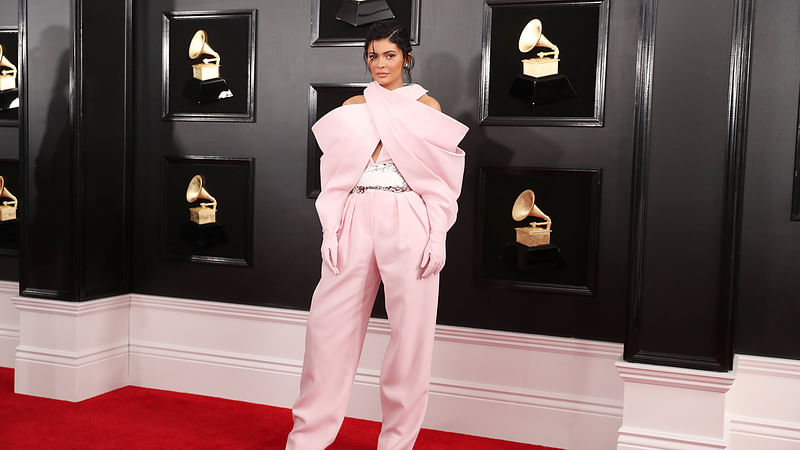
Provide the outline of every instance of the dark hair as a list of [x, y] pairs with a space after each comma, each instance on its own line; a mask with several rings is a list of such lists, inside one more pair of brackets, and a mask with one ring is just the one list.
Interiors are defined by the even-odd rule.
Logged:
[[369, 28], [364, 43], [364, 51], [363, 56], [365, 62], [369, 68], [368, 55], [369, 47], [370, 43], [376, 40], [386, 39], [395, 44], [402, 52], [404, 61], [407, 61], [407, 65], [404, 64], [403, 72], [410, 83], [412, 81], [411, 70], [414, 65], [414, 60], [411, 54], [412, 49], [408, 30], [402, 23], [394, 19], [375, 22]]

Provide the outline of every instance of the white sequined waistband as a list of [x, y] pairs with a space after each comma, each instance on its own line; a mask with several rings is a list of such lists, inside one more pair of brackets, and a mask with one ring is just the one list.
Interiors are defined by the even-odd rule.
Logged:
[[380, 190], [392, 192], [406, 192], [411, 190], [410, 188], [393, 162], [387, 162], [383, 163], [368, 165], [356, 185], [351, 192], [358, 193], [363, 193], [368, 190]]

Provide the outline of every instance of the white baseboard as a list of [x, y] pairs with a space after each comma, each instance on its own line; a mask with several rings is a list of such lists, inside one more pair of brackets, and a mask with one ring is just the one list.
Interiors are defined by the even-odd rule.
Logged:
[[11, 298], [19, 314], [20, 325], [19, 340], [15, 356], [15, 392], [25, 394], [71, 401], [80, 401], [128, 385], [128, 337], [130, 298], [126, 295], [84, 302], [66, 302], [23, 297]]
[[726, 439], [716, 439], [693, 436], [682, 433], [674, 433], [623, 426], [619, 431], [619, 438], [617, 450], [723, 450], [728, 448], [728, 443]]
[[730, 418], [730, 449], [735, 450], [764, 449], [769, 450], [800, 450], [800, 361], [744, 355], [738, 355], [738, 378], [732, 389], [729, 408]]
[[62, 352], [19, 346], [17, 350], [15, 373], [15, 392], [17, 393], [70, 401], [80, 401], [127, 385], [128, 371], [128, 349], [126, 344], [111, 347], [106, 349], [95, 350], [85, 353]]
[[707, 450], [726, 449], [728, 445], [728, 431], [729, 421], [726, 413], [728, 393], [736, 378], [736, 372], [724, 373], [674, 367], [618, 361], [616, 365], [625, 384], [623, 424], [619, 431], [618, 450]]
[[[620, 344], [444, 326], [437, 326], [429, 407], [424, 427], [578, 450], [614, 447], [622, 415], [622, 384], [613, 365], [623, 350]], [[131, 383], [138, 386], [173, 390], [289, 407], [297, 396], [302, 365], [304, 334], [308, 312], [137, 295], [131, 295]], [[347, 414], [351, 417], [380, 421], [379, 390], [379, 368], [390, 332], [387, 320], [371, 319]]]
[[18, 296], [19, 284], [15, 282], [4, 281], [0, 281], [0, 367], [9, 368], [14, 368], [15, 351], [19, 341], [19, 316], [17, 311], [12, 302], [12, 297]]

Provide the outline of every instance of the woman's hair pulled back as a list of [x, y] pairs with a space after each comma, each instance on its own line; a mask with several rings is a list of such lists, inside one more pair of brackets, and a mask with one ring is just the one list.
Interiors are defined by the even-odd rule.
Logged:
[[414, 60], [411, 54], [412, 50], [410, 38], [408, 30], [402, 23], [395, 19], [391, 19], [374, 23], [369, 28], [364, 43], [364, 51], [363, 56], [365, 62], [369, 68], [368, 55], [369, 47], [372, 42], [377, 40], [386, 39], [395, 44], [401, 51], [405, 62], [403, 70], [408, 82], [412, 82], [411, 71], [414, 65]]

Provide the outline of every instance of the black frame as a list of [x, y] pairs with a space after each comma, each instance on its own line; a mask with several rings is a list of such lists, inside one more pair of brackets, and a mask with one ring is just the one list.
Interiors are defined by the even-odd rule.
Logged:
[[23, 199], [24, 186], [20, 185], [21, 177], [19, 160], [2, 158], [0, 161], [0, 175], [4, 176], [6, 180], [6, 186], [12, 185], [13, 189], [12, 193], [17, 192], [14, 194], [18, 199], [17, 219], [12, 223], [4, 224], [0, 221], [0, 227], [16, 226], [16, 246], [12, 245], [7, 245], [8, 243], [0, 239], [0, 255], [11, 256], [19, 256], [19, 233], [21, 232], [19, 223], [20, 221], [20, 209], [23, 205], [24, 197]]
[[[319, 195], [321, 189], [320, 172], [320, 158], [322, 153], [311, 130], [311, 128], [316, 121], [339, 105], [350, 96], [360, 94], [369, 83], [363, 82], [352, 82], [348, 83], [313, 83], [309, 85], [309, 90], [307, 143], [307, 168], [306, 197], [312, 199]], [[319, 109], [321, 96], [331, 96], [330, 101], [324, 102], [329, 106], [335, 107]]]
[[[480, 169], [477, 213], [476, 272], [483, 286], [586, 296], [597, 296], [597, 276], [599, 249], [600, 208], [602, 169], [539, 168], [535, 167], [486, 167]], [[492, 243], [497, 244], [502, 240], [504, 244], [513, 242], [513, 226], [524, 226], [524, 222], [514, 222], [511, 218], [511, 210], [515, 197], [508, 198], [506, 202], [487, 199], [487, 192], [490, 188], [488, 177], [501, 177], [507, 182], [513, 184], [514, 177], [549, 177], [562, 179], [566, 183], [570, 177], [588, 185], [588, 192], [584, 193], [588, 202], [588, 209], [584, 214], [586, 219], [585, 228], [585, 283], [567, 284], [544, 280], [536, 281], [498, 277], [487, 274], [486, 261], [486, 247], [491, 245], [487, 230], [490, 226], [486, 219], [490, 209], [502, 209], [501, 216], [494, 215], [496, 222], [493, 227], [509, 227], [507, 237], [500, 239], [492, 239]], [[575, 247], [569, 239], [560, 241], [554, 237], [553, 242], [566, 249]], [[559, 227], [558, 220], [550, 208], [544, 212], [554, 218], [553, 232], [557, 234]], [[551, 206], [560, 202], [564, 205], [563, 199], [557, 200], [551, 195], [546, 201]], [[536, 187], [526, 182], [524, 188], [532, 188], [536, 192]], [[500, 255], [499, 248], [491, 247], [496, 249], [495, 254]], [[514, 195], [519, 194], [520, 190], [514, 190]], [[495, 265], [503, 265], [498, 260]], [[558, 278], [558, 273], [551, 278]], [[506, 223], [500, 223], [505, 218]]]
[[793, 188], [792, 203], [791, 220], [796, 221], [800, 221], [800, 98], [798, 101], [798, 116], [795, 153], [795, 162], [793, 176]]
[[[484, 5], [483, 24], [481, 82], [480, 89], [480, 125], [543, 126], [563, 126], [602, 127], [604, 122], [607, 46], [609, 22], [609, 0], [486, 0]], [[530, 19], [537, 16], [535, 9], [544, 7], [585, 8], [589, 7], [598, 8], [598, 28], [596, 54], [596, 59], [593, 64], [593, 75], [591, 70], [580, 70], [579, 73], [587, 77], [594, 76], [594, 95], [592, 104], [589, 104], [591, 114], [576, 115], [573, 107], [573, 114], [549, 115], [520, 115], [521, 106], [517, 107], [515, 112], [490, 114], [490, 101], [497, 96], [508, 96], [507, 92], [497, 93], [490, 92], [492, 65], [493, 13], [496, 8], [508, 8], [531, 7]], [[522, 29], [511, 28], [516, 36]], [[573, 35], [577, 31], [572, 27], [567, 34]], [[509, 33], [509, 27], [504, 27], [500, 32]], [[562, 101], [574, 105], [575, 99]], [[545, 23], [544, 35], [548, 36], [547, 28]], [[517, 51], [513, 45], [508, 51]], [[571, 73], [560, 72], [568, 77]], [[581, 93], [579, 89], [578, 95], [580, 100]], [[509, 87], [512, 80], [508, 79]], [[546, 109], [551, 107], [545, 104]]]
[[657, 352], [642, 347], [640, 338], [642, 309], [646, 307], [643, 295], [645, 280], [644, 269], [648, 196], [648, 183], [650, 163], [653, 101], [652, 93], [659, 0], [642, 0], [640, 35], [638, 39], [634, 121], [634, 160], [632, 177], [631, 230], [629, 268], [629, 291], [627, 328], [623, 356], [624, 361], [723, 372], [733, 369], [733, 311], [738, 289], [737, 275], [739, 271], [743, 192], [744, 188], [750, 75], [750, 67], [754, 10], [754, 0], [736, 0], [735, 4], [729, 76], [727, 159], [723, 190], [725, 194], [720, 259], [720, 289], [717, 343], [714, 356], [702, 356]]
[[[162, 12], [162, 120], [175, 121], [206, 121], [229, 122], [255, 122], [255, 71], [257, 10], [244, 10], [175, 11]], [[246, 45], [247, 65], [247, 80], [241, 82], [246, 91], [244, 100], [244, 104], [234, 112], [226, 111], [222, 108], [214, 108], [217, 103], [201, 105], [184, 106], [185, 111], [179, 111], [171, 104], [170, 83], [171, 68], [170, 59], [170, 24], [174, 21], [240, 20], [244, 15], [248, 20], [249, 26], [247, 43], [237, 43], [237, 45]], [[223, 73], [223, 78], [232, 78], [230, 74]], [[187, 68], [190, 60], [186, 57]], [[214, 42], [210, 36], [210, 42], [213, 46]], [[186, 40], [187, 47], [190, 40]]]
[[[329, 4], [340, 3], [341, 0], [312, 0], [311, 15], [311, 47], [340, 46], [363, 46], [368, 24], [356, 27], [344, 23], [346, 27], [339, 24], [340, 22], [333, 17], [321, 14], [321, 3]], [[412, 45], [419, 45], [420, 11], [420, 0], [386, 0], [397, 15], [396, 9], [403, 5], [404, 9], [410, 9], [410, 16], [407, 23], [403, 21], [409, 31], [410, 40]], [[320, 30], [322, 22], [339, 31], [327, 33]], [[356, 31], [348, 33], [347, 26]]]
[[[253, 251], [254, 189], [255, 159], [250, 157], [233, 157], [189, 155], [175, 156], [167, 155], [162, 158], [161, 195], [159, 220], [160, 226], [161, 253], [163, 258], [201, 263], [247, 267], [253, 267]], [[175, 230], [178, 226], [171, 227], [173, 217], [177, 214], [168, 213], [168, 205], [181, 203], [185, 214], [189, 206], [187, 202], [170, 202], [172, 192], [169, 180], [171, 168], [182, 164], [196, 167], [190, 172], [203, 174], [202, 167], [212, 167], [242, 169], [247, 173], [245, 178], [232, 176], [229, 183], [221, 183], [217, 178], [214, 184], [210, 186], [210, 193], [215, 196], [222, 205], [220, 210], [224, 212], [224, 198], [213, 192], [222, 188], [229, 188], [238, 181], [242, 183], [236, 196], [243, 200], [244, 207], [240, 217], [240, 231], [243, 237], [242, 250], [239, 255], [222, 255], [200, 254], [202, 252], [189, 252], [179, 253], [171, 250], [170, 239], [177, 239], [178, 236], [170, 235], [170, 230]], [[220, 220], [224, 223], [230, 215], [226, 215]], [[182, 183], [188, 183], [190, 178], [186, 178]]]
[[[14, 45], [15, 52], [15, 56], [12, 62], [16, 65], [18, 70], [17, 75], [18, 89], [22, 83], [22, 71], [19, 52], [20, 42], [20, 34], [17, 26], [0, 26], [0, 35], [5, 34], [14, 34], [18, 45]], [[10, 118], [13, 114], [8, 111], [4, 112], [0, 112], [0, 127], [15, 127], [19, 126], [19, 114], [20, 108], [16, 108], [16, 118]], [[20, 103], [23, 101], [20, 95]]]

